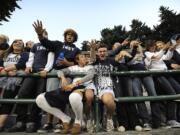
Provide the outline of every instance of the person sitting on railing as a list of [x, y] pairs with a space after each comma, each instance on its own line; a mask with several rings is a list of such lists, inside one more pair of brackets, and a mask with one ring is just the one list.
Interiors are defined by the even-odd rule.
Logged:
[[[15, 39], [9, 49], [6, 50], [3, 54], [3, 62], [4, 60], [3, 66], [4, 66], [1, 70], [1, 74], [5, 74], [4, 75], [8, 74], [9, 76], [13, 76], [17, 74], [21, 74], [19, 70], [24, 70], [25, 68], [25, 64], [28, 59], [28, 53], [23, 52], [24, 46], [24, 44], [22, 40], [20, 39]], [[3, 98], [15, 98], [15, 97], [17, 94], [21, 84], [22, 78], [18, 77], [1, 77], [0, 80], [1, 84], [0, 82], [1, 88], [2, 86], [4, 90], [3, 94]], [[3, 131], [5, 125], [6, 119], [7, 121], [8, 116], [11, 112], [14, 105], [15, 104], [6, 104], [2, 103], [0, 109], [0, 131]]]
[[[60, 78], [62, 85], [61, 83], [61, 88], [59, 88], [55, 90], [41, 94], [36, 98], [36, 101], [37, 105], [45, 111], [50, 113], [57, 117], [63, 121], [63, 129], [61, 129], [61, 133], [65, 134], [70, 132], [72, 134], [76, 134], [81, 132], [81, 128], [83, 127], [83, 104], [82, 100], [84, 95], [89, 109], [88, 113], [90, 113], [92, 103], [94, 96], [94, 91], [96, 94], [96, 89], [93, 83], [92, 84], [92, 79], [94, 75], [94, 71], [93, 66], [89, 65], [87, 65], [85, 55], [81, 54], [77, 54], [75, 60], [77, 61], [78, 65], [68, 67], [58, 71], [58, 77]], [[67, 115], [64, 112], [66, 105], [69, 102], [75, 114], [75, 121], [71, 128], [70, 124], [71, 118]], [[74, 77], [72, 83], [68, 82], [64, 75], [69, 75], [73, 73], [78, 73], [85, 73], [87, 74], [83, 77], [77, 77], [79, 76]]]
[[[32, 73], [39, 73], [41, 77], [42, 78], [35, 78], [29, 77], [25, 78], [20, 88], [17, 96], [19, 97], [17, 98], [36, 98], [36, 96], [43, 92], [44, 92], [46, 84], [46, 78], [45, 78], [48, 72], [49, 72], [53, 65], [54, 54], [47, 49], [39, 43], [36, 43], [32, 48], [30, 52], [28, 62], [26, 63], [26, 67], [25, 71], [27, 74]], [[12, 127], [7, 130], [9, 132], [20, 132], [24, 131], [29, 132], [36, 132], [37, 128], [39, 128], [41, 124], [41, 116], [40, 114], [41, 110], [36, 104], [32, 104], [32, 106], [30, 110], [29, 109], [29, 114], [27, 114], [28, 106], [27, 104], [18, 104], [16, 107], [16, 111], [17, 115], [16, 122]], [[45, 30], [44, 33], [44, 37], [48, 38], [48, 34]]]
[[[143, 92], [142, 85], [143, 84], [149, 96], [157, 96], [154, 83], [152, 76], [148, 75], [139, 77], [135, 75], [131, 78], [133, 78], [133, 95], [136, 96], [143, 96]], [[135, 54], [132, 60], [127, 63], [129, 70], [136, 71], [142, 71], [147, 70], [144, 63], [144, 58], [143, 49], [141, 45], [141, 42], [137, 40], [133, 40], [132, 42], [131, 40], [130, 46], [131, 50], [135, 50], [136, 53]], [[144, 102], [140, 103], [137, 103], [138, 110], [140, 119], [142, 120], [143, 124], [143, 129], [144, 131], [148, 131], [152, 129], [150, 121], [151, 121], [151, 118], [149, 114], [148, 113], [147, 108]], [[152, 124], [153, 127], [157, 128], [161, 126], [161, 111], [159, 107], [159, 104], [155, 102], [151, 102], [150, 104], [151, 106]]]
[[[149, 40], [146, 42], [146, 46], [145, 57], [146, 55], [145, 61], [146, 67], [150, 70], [167, 70], [167, 67], [164, 61], [165, 60], [169, 60], [172, 58], [174, 49], [175, 49], [175, 46], [171, 46], [169, 47], [166, 43], [160, 50], [156, 50], [158, 49], [154, 40]], [[157, 76], [153, 76], [156, 88], [156, 92], [159, 94], [174, 95], [176, 94], [176, 91], [172, 85], [169, 79], [170, 78], [166, 76], [168, 75], [159, 75]], [[167, 125], [171, 127], [180, 127], [180, 123], [178, 121], [177, 123], [176, 112], [176, 103], [172, 101], [168, 101], [167, 104]]]
[[114, 101], [114, 97], [113, 84], [112, 76], [109, 74], [113, 71], [117, 71], [118, 64], [119, 63], [115, 62], [114, 58], [108, 58], [108, 52], [107, 47], [106, 45], [101, 43], [98, 47], [97, 52], [98, 57], [93, 59], [95, 60], [93, 64], [96, 74], [94, 78], [94, 80], [97, 90], [97, 94], [100, 99], [105, 106], [105, 108], [107, 111], [107, 118], [105, 130], [107, 131], [111, 131], [114, 130], [114, 127], [112, 118], [115, 111], [116, 106]]
[[[57, 73], [57, 70], [59, 70], [76, 64], [74, 59], [76, 55], [77, 54], [78, 54], [80, 50], [76, 46], [74, 43], [77, 41], [78, 37], [78, 35], [76, 31], [72, 29], [67, 29], [65, 30], [63, 35], [64, 37], [64, 42], [58, 41], [52, 41], [45, 38], [44, 38], [42, 34], [44, 30], [43, 25], [41, 21], [38, 21], [33, 23], [33, 25], [40, 41], [42, 45], [51, 51], [55, 53], [55, 57], [54, 61], [53, 68], [50, 73]], [[47, 81], [47, 86], [46, 91], [50, 91], [59, 88], [59, 82], [58, 78], [54, 77], [56, 78], [48, 78]], [[53, 119], [52, 116], [48, 115], [48, 119], [47, 124], [46, 124], [42, 127], [41, 131], [47, 132], [51, 127], [52, 129], [52, 123], [51, 125]], [[60, 121], [55, 128], [57, 128], [53, 131], [56, 133], [60, 132]], [[49, 123], [51, 124], [48, 124]]]

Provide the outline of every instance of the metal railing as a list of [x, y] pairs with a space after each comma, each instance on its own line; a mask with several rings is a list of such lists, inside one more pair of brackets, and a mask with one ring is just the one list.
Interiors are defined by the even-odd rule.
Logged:
[[[180, 94], [175, 94], [177, 95], [170, 95], [152, 96], [147, 96], [129, 97], [121, 97], [115, 98], [115, 101], [118, 102], [135, 102], [152, 101], [164, 101], [169, 100], [180, 101]], [[180, 70], [167, 70], [165, 71], [129, 71], [113, 72], [111, 73], [112, 75], [125, 76], [135, 75], [140, 76], [152, 75], [173, 74], [179, 74], [180, 72]], [[35, 99], [2, 99], [1, 97], [0, 102], [1, 103], [18, 103], [22, 104], [35, 103]], [[98, 119], [99, 111], [99, 98], [97, 97], [95, 97], [95, 104], [96, 126], [96, 131], [99, 131], [99, 117]], [[32, 73], [34, 74], [30, 74], [26, 75], [27, 74], [21, 75], [17, 75], [14, 77], [39, 77], [41, 76], [37, 73]], [[84, 73], [73, 73], [68, 76], [83, 76], [86, 74]], [[57, 74], [48, 73], [47, 78], [57, 77]], [[0, 73], [0, 77], [6, 77], [9, 75], [1, 74]]]

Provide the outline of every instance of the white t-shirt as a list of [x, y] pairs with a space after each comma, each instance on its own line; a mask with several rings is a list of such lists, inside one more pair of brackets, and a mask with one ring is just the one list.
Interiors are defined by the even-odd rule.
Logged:
[[19, 55], [21, 54], [17, 54], [11, 53], [6, 57], [8, 58], [4, 59], [4, 64], [3, 62], [4, 67], [6, 67], [12, 65], [17, 64], [21, 56]]
[[[171, 59], [173, 55], [173, 51], [169, 51], [165, 54], [164, 55], [165, 51], [161, 50], [158, 52], [148, 52], [150, 51], [145, 52], [145, 56], [146, 56], [145, 60], [145, 64], [148, 69], [151, 70], [166, 70], [167, 68], [166, 63], [165, 65], [164, 60], [169, 60]], [[153, 56], [157, 57], [155, 58], [157, 59], [152, 59]]]

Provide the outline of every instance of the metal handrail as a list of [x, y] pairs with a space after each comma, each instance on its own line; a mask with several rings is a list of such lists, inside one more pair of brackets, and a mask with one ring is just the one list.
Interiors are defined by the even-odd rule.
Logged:
[[[179, 101], [180, 97], [180, 94], [175, 94], [177, 95], [168, 95], [152, 96], [146, 96], [130, 97], [119, 97], [115, 98], [115, 101], [118, 102], [136, 102], [151, 101], [159, 101], [172, 100]], [[0, 103], [21, 103], [19, 104], [26, 103], [35, 103], [35, 99], [5, 99], [1, 98], [0, 101]]]
[[[128, 76], [131, 75], [152, 75], [150, 74], [154, 75], [167, 74], [165, 75], [170, 74], [175, 74], [180, 73], [180, 70], [153, 70], [151, 71], [147, 70], [144, 70], [140, 71], [123, 71], [111, 72], [112, 75]], [[38, 73], [33, 73], [29, 74], [24, 74], [12, 76], [10, 76], [6, 74], [0, 74], [0, 77], [40, 77], [40, 74]], [[76, 72], [70, 74], [67, 76], [82, 76], [86, 74], [85, 72], [80, 73]], [[56, 77], [57, 77], [57, 74], [55, 73], [48, 73], [47, 76], [47, 78]]]

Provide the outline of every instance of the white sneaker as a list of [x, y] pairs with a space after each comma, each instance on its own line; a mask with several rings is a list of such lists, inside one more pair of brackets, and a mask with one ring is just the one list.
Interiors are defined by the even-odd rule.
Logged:
[[81, 125], [81, 129], [84, 131], [86, 129], [86, 125], [84, 120], [82, 120]]
[[170, 126], [169, 126], [163, 122], [161, 123], [159, 128], [164, 129], [170, 129], [172, 127]]
[[173, 128], [180, 128], [180, 123], [175, 120], [169, 120], [167, 123], [167, 125]]
[[94, 131], [94, 121], [91, 120], [87, 120], [86, 127], [88, 133], [93, 133]]
[[119, 126], [117, 130], [120, 132], [125, 132], [126, 130], [124, 126]]
[[138, 131], [139, 132], [143, 130], [143, 129], [140, 125], [136, 125], [135, 127], [135, 131]]
[[52, 131], [55, 133], [61, 133], [61, 129], [63, 128], [63, 125], [59, 123], [55, 125], [55, 129]]
[[143, 126], [143, 131], [148, 131], [152, 130], [152, 128], [150, 124], [149, 123], [145, 123]]
[[113, 120], [111, 119], [107, 119], [106, 131], [109, 132], [114, 130]]

